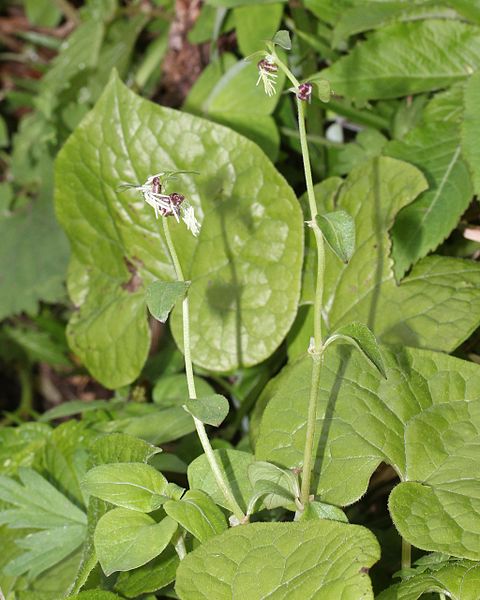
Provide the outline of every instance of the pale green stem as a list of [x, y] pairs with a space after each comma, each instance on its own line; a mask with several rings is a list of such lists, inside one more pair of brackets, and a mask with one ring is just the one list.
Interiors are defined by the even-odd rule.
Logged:
[[439, 595], [440, 600], [446, 600], [446, 598], [445, 594], [440, 592]]
[[[245, 521], [245, 516], [237, 502], [229, 486], [222, 473], [212, 448], [203, 423], [195, 417], [193, 417], [196, 430], [202, 446], [217, 484], [224, 496], [233, 513], [240, 523]], [[188, 390], [190, 399], [197, 399], [191, 356], [190, 340], [189, 304], [188, 295], [184, 299], [182, 305], [184, 357]], [[184, 275], [173, 243], [166, 216], [162, 220], [165, 237], [175, 270], [178, 281], [184, 281]]]
[[[310, 500], [310, 492], [312, 473], [314, 465], [314, 444], [316, 424], [316, 416], [323, 349], [322, 340], [322, 310], [325, 264], [325, 256], [323, 235], [316, 221], [317, 211], [311, 168], [305, 122], [304, 101], [297, 98], [297, 103], [299, 134], [310, 213], [310, 220], [309, 225], [313, 231], [316, 243], [317, 257], [316, 289], [314, 304], [314, 310], [313, 343], [309, 349], [313, 359], [310, 396], [307, 413], [307, 424], [303, 460], [300, 500], [304, 507]], [[278, 66], [285, 74], [296, 90], [300, 86], [299, 82], [284, 63], [275, 55], [275, 61]]]
[[402, 549], [401, 566], [402, 570], [405, 569], [409, 569], [411, 566], [411, 545], [402, 538]]

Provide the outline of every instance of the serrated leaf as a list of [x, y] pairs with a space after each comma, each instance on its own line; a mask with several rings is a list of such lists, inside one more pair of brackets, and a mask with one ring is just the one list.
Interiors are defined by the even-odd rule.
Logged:
[[[326, 265], [323, 309], [326, 331], [330, 332], [353, 321], [364, 323], [370, 328], [381, 343], [401, 344], [451, 352], [472, 333], [480, 321], [480, 298], [476, 291], [480, 283], [480, 266], [472, 261], [440, 256], [431, 256], [420, 260], [398, 286], [394, 277], [390, 255], [391, 244], [388, 233], [399, 210], [414, 200], [426, 187], [425, 180], [419, 171], [412, 166], [392, 158], [380, 157], [362, 165], [352, 171], [344, 183], [336, 200], [337, 208], [345, 210], [355, 219], [356, 235], [356, 250], [348, 265], [341, 264], [326, 248]], [[304, 302], [313, 302], [313, 297], [305, 292], [301, 295]], [[450, 318], [455, 313], [455, 324]], [[321, 196], [316, 200], [320, 205]]]
[[224, 513], [220, 509], [207, 494], [199, 490], [190, 490], [185, 493], [181, 500], [173, 501], [171, 500], [165, 503], [164, 509], [167, 514], [202, 543], [226, 530], [228, 527]]
[[[348, 347], [336, 347], [325, 354], [321, 372], [316, 431], [315, 493], [320, 500], [340, 506], [352, 503], [364, 493], [371, 475], [381, 461], [392, 465], [403, 482], [393, 491], [391, 499], [392, 514], [402, 533], [416, 545], [467, 558], [478, 557], [480, 520], [480, 506], [477, 498], [474, 456], [478, 451], [477, 432], [480, 425], [480, 368], [476, 365], [438, 353], [412, 349], [393, 352], [382, 348], [388, 379], [384, 380], [375, 369], [365, 369], [365, 361]], [[295, 468], [302, 464], [305, 439], [307, 407], [310, 388], [312, 359], [307, 356], [296, 362], [279, 377], [263, 416], [256, 445], [256, 458], [270, 461], [288, 468]]]
[[107, 576], [117, 571], [127, 571], [142, 566], [160, 554], [167, 546], [178, 527], [176, 522], [168, 516], [157, 524], [150, 516], [124, 508], [115, 508], [104, 515], [98, 522], [94, 537], [95, 547], [100, 565]]
[[417, 547], [475, 560], [480, 560], [480, 535], [477, 528], [480, 523], [480, 504], [479, 489], [480, 471], [477, 457], [480, 450], [480, 400], [436, 405], [418, 415], [407, 424], [405, 435], [406, 445], [406, 471], [404, 481], [393, 490], [389, 500], [389, 508], [394, 522], [402, 537]]
[[165, 323], [171, 311], [177, 302], [184, 297], [189, 286], [189, 282], [177, 281], [170, 282], [160, 281], [156, 281], [147, 286], [146, 292], [146, 300], [147, 306], [151, 314], [160, 322]]
[[280, 30], [273, 36], [272, 41], [275, 45], [277, 45], [286, 50], [290, 50], [292, 46], [290, 36], [289, 30]]
[[356, 600], [360, 597], [373, 600], [373, 594], [367, 572], [369, 567], [379, 558], [379, 546], [373, 535], [365, 528], [326, 521], [300, 523], [256, 523], [243, 527], [236, 527], [210, 540], [188, 555], [181, 563], [177, 572], [176, 592], [182, 600], [228, 600], [235, 598], [258, 600], [268, 597], [273, 599], [298, 598], [309, 600], [316, 598], [341, 598], [345, 600]]
[[316, 221], [326, 241], [332, 250], [343, 262], [347, 263], [353, 255], [355, 248], [355, 224], [353, 219], [346, 211], [341, 211], [329, 212], [320, 214], [316, 216]]
[[478, 145], [478, 134], [480, 130], [480, 120], [477, 109], [480, 98], [480, 70], [470, 78], [465, 87], [464, 100], [464, 119], [462, 125], [461, 136], [462, 150], [472, 173], [473, 183], [477, 196], [480, 192], [480, 151]]
[[137, 598], [139, 595], [159, 590], [174, 581], [179, 562], [179, 557], [172, 546], [168, 546], [160, 555], [148, 563], [136, 569], [120, 573], [115, 584], [115, 589], [127, 598]]
[[374, 335], [367, 326], [361, 323], [354, 322], [340, 328], [333, 333], [330, 339], [334, 338], [345, 339], [354, 345], [378, 370], [386, 379], [386, 373], [384, 363], [379, 345]]
[[[241, 363], [246, 366], [262, 361], [278, 346], [293, 321], [299, 293], [303, 230], [301, 214], [293, 192], [255, 145], [225, 129], [195, 117], [158, 106], [137, 97], [113, 78], [96, 106], [62, 148], [57, 160], [57, 214], [71, 240], [77, 266], [70, 276], [75, 279], [75, 298], [80, 306], [69, 324], [68, 333], [71, 346], [94, 375], [105, 385], [117, 387], [132, 381], [138, 374], [146, 358], [150, 343], [144, 304], [144, 286], [155, 279], [173, 280], [173, 268], [161, 240], [158, 223], [146, 208], [141, 194], [133, 190], [119, 194], [116, 189], [123, 182], [144, 182], [147, 176], [162, 169], [198, 170], [202, 174], [194, 178], [185, 174], [175, 183], [197, 210], [203, 223], [200, 238], [193, 238], [182, 224], [171, 226], [180, 260], [192, 285], [189, 291], [193, 361], [214, 370], [229, 370]], [[181, 340], [181, 317], [173, 310], [172, 327], [176, 339]], [[101, 172], [97, 152], [106, 153]], [[144, 124], [140, 130], [130, 115], [136, 115]], [[245, 292], [253, 286], [256, 292], [252, 297]], [[241, 327], [236, 316], [239, 310], [242, 314]], [[260, 167], [263, 177], [256, 177]]]
[[116, 464], [102, 465], [91, 469], [86, 475], [82, 487], [86, 492], [114, 505], [145, 513], [151, 512], [157, 509], [166, 501], [167, 480], [161, 473], [151, 466], [141, 463], [114, 463]]
[[[228, 449], [214, 450], [215, 456], [221, 470], [229, 484], [236, 499], [243, 511], [247, 508], [248, 502], [252, 494], [252, 487], [248, 477], [248, 469], [250, 464], [254, 462], [254, 458], [252, 454], [235, 450]], [[225, 498], [221, 490], [219, 489], [205, 455], [201, 455], [192, 462], [190, 464], [188, 468], [188, 480], [190, 489], [198, 489], [209, 495], [215, 503], [229, 510], [230, 506], [226, 502]]]
[[391, 98], [440, 89], [466, 78], [480, 66], [480, 31], [475, 27], [456, 20], [431, 20], [396, 24], [385, 27], [375, 32], [365, 42], [359, 42], [349, 54], [315, 76], [311, 80], [321, 77], [329, 80], [335, 93], [362, 102], [373, 99]]
[[204, 423], [218, 427], [224, 420], [228, 414], [230, 408], [228, 400], [223, 396], [219, 394], [216, 394], [204, 397], [200, 397], [197, 399], [189, 399], [185, 401], [184, 407], [187, 412]]
[[448, 563], [435, 569], [417, 569], [418, 575], [413, 570], [413, 575], [409, 579], [396, 584], [384, 591], [378, 596], [377, 600], [416, 600], [429, 592], [448, 595], [449, 598], [457, 598], [463, 600], [477, 600], [480, 581], [480, 567], [479, 563], [464, 560]]
[[469, 170], [461, 152], [460, 133], [457, 124], [434, 121], [415, 128], [401, 141], [392, 141], [385, 146], [384, 153], [389, 156], [410, 162], [419, 168], [428, 179], [429, 189], [421, 194], [415, 201], [401, 210], [397, 216], [392, 231], [394, 268], [397, 279], [401, 279], [410, 266], [439, 245], [453, 230], [472, 199], [473, 191]]

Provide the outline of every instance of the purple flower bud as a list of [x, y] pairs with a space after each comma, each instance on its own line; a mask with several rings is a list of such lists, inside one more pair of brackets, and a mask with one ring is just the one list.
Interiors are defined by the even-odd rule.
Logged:
[[298, 99], [302, 101], [306, 101], [310, 102], [313, 88], [312, 84], [307, 82], [308, 83], [303, 83], [299, 85], [296, 95]]

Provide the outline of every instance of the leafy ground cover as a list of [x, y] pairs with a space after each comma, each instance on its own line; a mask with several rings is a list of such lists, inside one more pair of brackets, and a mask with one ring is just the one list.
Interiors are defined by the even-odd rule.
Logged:
[[0, 600], [230, 599], [411, 600], [422, 598], [480, 599], [480, 289], [478, 196], [480, 189], [480, 8], [462, 0], [309, 0], [289, 2], [130, 0], [7, 0], [0, 21], [2, 108], [0, 123], [0, 410]]

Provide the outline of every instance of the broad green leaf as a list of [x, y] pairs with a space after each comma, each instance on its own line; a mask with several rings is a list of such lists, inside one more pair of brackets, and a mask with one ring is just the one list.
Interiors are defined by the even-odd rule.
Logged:
[[446, 0], [446, 3], [453, 8], [459, 13], [463, 15], [473, 22], [480, 24], [480, 7], [476, 3], [469, 0]]
[[57, 25], [61, 18], [61, 13], [57, 5], [49, 0], [26, 0], [25, 5], [26, 15], [29, 22], [33, 25], [51, 28]]
[[435, 569], [418, 569], [418, 573], [404, 581], [391, 587], [384, 591], [378, 596], [377, 600], [417, 600], [428, 592], [448, 595], [449, 598], [463, 600], [477, 600], [480, 583], [480, 567], [479, 563], [464, 560], [448, 563]]
[[28, 422], [15, 427], [3, 427], [0, 431], [0, 473], [3, 475], [14, 475], [19, 467], [31, 467], [36, 459], [41, 457], [45, 445], [52, 432], [51, 428], [47, 425], [35, 422]]
[[111, 592], [102, 590], [87, 590], [69, 597], [65, 600], [121, 600], [121, 597]]
[[457, 16], [454, 11], [442, 5], [442, 3], [433, 1], [420, 3], [400, 1], [396, 0], [392, 1], [387, 0], [382, 2], [368, 2], [364, 1], [345, 11], [341, 16], [334, 29], [332, 43], [335, 47], [351, 36], [372, 29], [376, 29], [390, 23], [432, 18], [453, 18]]
[[340, 328], [333, 333], [330, 339], [338, 338], [342, 340], [346, 340], [354, 345], [378, 370], [386, 378], [385, 367], [380, 348], [375, 337], [368, 327], [361, 323], [354, 322]]
[[301, 516], [300, 521], [309, 521], [321, 519], [325, 519], [347, 523], [349, 522], [344, 512], [338, 507], [317, 501], [314, 501], [307, 504], [307, 505]]
[[[463, 107], [465, 82], [461, 82], [454, 85], [442, 92], [435, 94], [425, 107], [423, 114], [425, 122], [441, 121], [461, 124], [463, 120], [464, 105]], [[471, 81], [470, 77], [467, 81]]]
[[186, 411], [190, 414], [204, 423], [218, 427], [224, 420], [228, 414], [229, 410], [229, 402], [225, 397], [219, 394], [216, 394], [204, 397], [200, 397], [196, 399], [186, 399], [184, 406]]
[[185, 493], [181, 500], [170, 500], [164, 505], [164, 509], [167, 514], [202, 543], [226, 530], [228, 527], [224, 513], [220, 509], [207, 494], [199, 490], [190, 490]]
[[[480, 527], [480, 510], [473, 457], [478, 450], [478, 429], [480, 425], [480, 403], [476, 401], [480, 393], [480, 368], [476, 365], [438, 353], [413, 349], [394, 352], [382, 349], [388, 380], [383, 379], [374, 368], [366, 368], [365, 361], [348, 347], [335, 347], [325, 354], [320, 380], [315, 446], [316, 458], [314, 472], [315, 492], [319, 500], [340, 506], [350, 504], [364, 493], [371, 475], [381, 461], [392, 465], [403, 482], [392, 493], [390, 505], [394, 519], [402, 534], [416, 545], [468, 558], [480, 548], [477, 531]], [[300, 359], [278, 377], [264, 412], [256, 445], [256, 455], [259, 460], [267, 460], [288, 468], [297, 468], [302, 464], [305, 439], [307, 407], [310, 389], [312, 359], [307, 356]]]
[[480, 448], [480, 400], [436, 405], [418, 415], [407, 424], [405, 436], [406, 444], [406, 470], [404, 482], [397, 486], [390, 496], [389, 507], [393, 520], [402, 537], [419, 548], [447, 553], [451, 555], [480, 560], [480, 484], [480, 473], [478, 455]]
[[[248, 477], [248, 467], [254, 462], [254, 458], [252, 454], [235, 450], [225, 449], [214, 451], [215, 457], [224, 476], [229, 483], [233, 493], [242, 510], [245, 511], [252, 493], [252, 487]], [[190, 463], [188, 470], [188, 475], [189, 487], [192, 489], [198, 489], [209, 495], [215, 503], [227, 509], [230, 509], [221, 490], [219, 489], [205, 455], [203, 454]]]
[[179, 562], [179, 557], [172, 546], [168, 546], [160, 555], [148, 563], [136, 569], [120, 573], [115, 584], [115, 589], [127, 598], [136, 598], [140, 595], [150, 592], [154, 592], [164, 587], [174, 581]]
[[429, 184], [429, 189], [421, 194], [415, 201], [399, 212], [392, 230], [394, 268], [397, 279], [401, 278], [409, 268], [430, 251], [435, 249], [453, 230], [472, 199], [473, 191], [469, 169], [462, 156], [459, 127], [455, 124], [434, 121], [413, 129], [402, 141], [391, 141], [384, 149], [384, 154], [415, 164], [425, 175]]
[[93, 466], [116, 463], [137, 462], [146, 463], [153, 456], [163, 450], [141, 440], [129, 435], [118, 433], [112, 433], [101, 437], [93, 443], [90, 449], [91, 457]]
[[335, 93], [362, 103], [368, 100], [391, 98], [440, 89], [466, 78], [480, 66], [480, 31], [475, 27], [458, 21], [446, 20], [428, 20], [408, 23], [400, 23], [385, 27], [372, 34], [366, 41], [358, 43], [352, 51], [316, 76], [329, 80]]
[[10, 339], [20, 346], [24, 350], [28, 357], [33, 362], [42, 361], [50, 364], [53, 366], [70, 366], [71, 364], [65, 354], [64, 347], [57, 342], [45, 331], [41, 331], [33, 329], [16, 326], [14, 327], [4, 327], [2, 332]]
[[124, 401], [106, 400], [95, 400], [86, 402], [82, 400], [71, 400], [58, 405], [41, 414], [38, 420], [41, 422], [47, 422], [79, 414], [87, 413], [92, 411], [103, 410], [107, 410], [120, 406]]
[[340, 598], [344, 600], [373, 599], [373, 594], [367, 573], [368, 569], [380, 556], [378, 543], [369, 531], [361, 527], [326, 521], [300, 523], [256, 523], [243, 527], [236, 527], [210, 540], [188, 555], [181, 563], [177, 572], [176, 592], [182, 600], [228, 600], [235, 598], [258, 600], [266, 597], [276, 600], [291, 598], [306, 600], [317, 598]]
[[151, 314], [160, 322], [165, 323], [171, 311], [178, 300], [183, 299], [187, 291], [189, 285], [187, 282], [179, 281], [171, 282], [157, 281], [152, 283], [147, 287], [146, 294], [146, 300], [147, 306]]
[[168, 517], [157, 523], [148, 515], [123, 508], [115, 508], [104, 515], [98, 522], [94, 537], [95, 547], [100, 565], [107, 576], [117, 571], [127, 571], [144, 565], [162, 552], [170, 541], [177, 528], [177, 524], [172, 518]]
[[281, 3], [267, 5], [259, 4], [255, 4], [248, 6], [241, 6], [234, 9], [235, 28], [236, 32], [238, 46], [244, 57], [248, 56], [259, 50], [263, 50], [265, 46], [265, 40], [271, 39], [278, 28], [282, 17], [284, 5]]
[[[173, 268], [162, 241], [159, 225], [137, 191], [116, 192], [122, 182], [138, 183], [159, 170], [194, 169], [202, 174], [194, 177], [182, 175], [175, 183], [197, 210], [203, 226], [199, 238], [193, 238], [182, 224], [172, 226], [176, 246], [186, 277], [193, 282], [189, 291], [193, 361], [214, 370], [229, 370], [240, 364], [251, 365], [264, 360], [279, 344], [288, 330], [295, 315], [299, 291], [303, 238], [302, 218], [293, 192], [255, 145], [223, 128], [193, 116], [161, 107], [139, 98], [113, 77], [96, 106], [65, 144], [57, 159], [57, 214], [70, 239], [76, 263], [70, 277], [79, 309], [69, 323], [68, 334], [71, 346], [94, 376], [112, 388], [131, 382], [139, 373], [148, 353], [149, 337], [144, 302], [144, 287], [156, 279], [174, 280]], [[174, 309], [171, 322], [175, 337], [180, 340], [181, 319]]]
[[63, 283], [65, 276], [69, 253], [67, 240], [55, 220], [51, 202], [47, 194], [42, 194], [36, 200], [10, 214], [6, 213], [0, 216], [0, 271], [2, 275], [2, 292], [0, 298], [0, 319], [22, 312], [36, 313], [39, 301], [58, 302], [63, 298], [65, 293]]
[[281, 468], [273, 464], [263, 461], [257, 461], [249, 465], [248, 470], [248, 476], [253, 488], [253, 494], [249, 504], [249, 513], [253, 512], [257, 500], [262, 499], [263, 506], [268, 509], [272, 509], [281, 506], [291, 506], [294, 501], [300, 494], [298, 479], [292, 471]]
[[280, 30], [273, 36], [272, 40], [273, 44], [277, 45], [286, 50], [291, 50], [292, 45], [291, 42], [290, 34], [288, 30]]
[[480, 71], [477, 71], [469, 80], [465, 86], [464, 103], [464, 119], [462, 125], [462, 131], [461, 140], [463, 153], [471, 170], [475, 192], [478, 196], [480, 192], [480, 151], [478, 145], [478, 133], [480, 130], [480, 120], [477, 109], [480, 98]]
[[[381, 157], [353, 170], [342, 187], [336, 201], [338, 208], [346, 210], [355, 220], [356, 232], [356, 250], [348, 265], [344, 265], [326, 251], [326, 266], [324, 300], [324, 317], [327, 331], [332, 331], [353, 321], [364, 323], [371, 329], [379, 341], [385, 343], [397, 343], [449, 352], [453, 350], [470, 335], [480, 321], [480, 299], [476, 291], [480, 283], [480, 267], [472, 261], [439, 256], [428, 257], [419, 261], [410, 274], [398, 286], [392, 273], [391, 246], [388, 232], [398, 211], [412, 201], [425, 189], [426, 183], [419, 171], [411, 165], [386, 157]], [[303, 292], [303, 301], [312, 302], [314, 298]], [[450, 317], [455, 313], [455, 323]]]
[[350, 215], [344, 211], [336, 211], [319, 214], [315, 219], [326, 241], [334, 253], [345, 263], [349, 261], [353, 254], [355, 249], [355, 225], [354, 221]]
[[[176, 406], [181, 407], [189, 396], [187, 381], [185, 373], [161, 376], [155, 384], [152, 393], [153, 402], [158, 406], [163, 407], [167, 407]], [[214, 390], [206, 380], [196, 376], [194, 378], [196, 390], [198, 396], [209, 396], [215, 394]]]
[[166, 499], [167, 479], [158, 471], [149, 465], [141, 463], [118, 463], [98, 466], [88, 471], [82, 486], [88, 493], [117, 506], [146, 513], [154, 511], [162, 505]]

